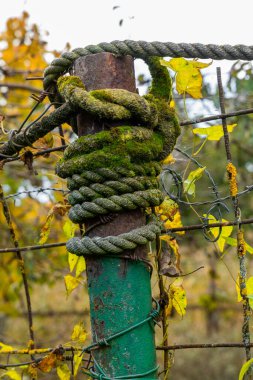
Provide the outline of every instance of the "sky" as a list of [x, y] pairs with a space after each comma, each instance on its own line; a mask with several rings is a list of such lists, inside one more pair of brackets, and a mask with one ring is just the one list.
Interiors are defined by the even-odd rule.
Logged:
[[[19, 16], [24, 9], [29, 12], [32, 22], [38, 23], [42, 30], [47, 30], [50, 34], [48, 38], [51, 49], [61, 49], [68, 41], [73, 48], [116, 39], [141, 39], [149, 41], [156, 40], [178, 42], [195, 42], [225, 44], [252, 44], [252, 16], [253, 4], [252, 0], [242, 0], [240, 8], [238, 3], [226, 0], [214, 0], [210, 1], [198, 0], [179, 0], [175, 1], [163, 0], [88, 0], [73, 0], [69, 1], [59, 0], [0, 0], [1, 5], [0, 22], [0, 29], [3, 29], [5, 22], [10, 16]], [[124, 19], [122, 27], [118, 25], [120, 19]], [[114, 5], [120, 8], [113, 10]]]
[[[4, 29], [6, 21], [10, 17], [20, 16], [25, 9], [30, 15], [30, 22], [38, 24], [41, 30], [50, 33], [46, 37], [49, 49], [62, 50], [68, 41], [73, 49], [79, 47], [106, 41], [130, 39], [136, 40], [184, 42], [191, 43], [195, 42], [221, 44], [244, 44], [249, 45], [253, 44], [251, 27], [252, 23], [253, 0], [241, 0], [240, 4], [225, 0], [214, 0], [210, 1], [198, 0], [155, 0], [73, 0], [69, 1], [61, 0], [0, 0], [1, 7], [0, 16], [0, 31]], [[210, 68], [206, 69], [206, 73], [215, 74], [216, 66], [221, 66], [224, 74], [231, 66], [231, 62], [223, 61], [214, 61]], [[147, 68], [137, 59], [136, 66], [136, 73], [142, 73], [147, 74]], [[119, 21], [123, 19], [123, 24], [119, 27]]]

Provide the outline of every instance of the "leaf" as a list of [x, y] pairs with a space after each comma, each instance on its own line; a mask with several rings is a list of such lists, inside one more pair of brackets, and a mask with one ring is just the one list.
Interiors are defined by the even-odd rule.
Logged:
[[66, 219], [68, 220], [64, 223], [63, 227], [63, 231], [65, 235], [66, 239], [70, 239], [74, 237], [75, 232], [78, 226], [76, 225], [78, 224], [74, 224], [70, 219]]
[[169, 304], [167, 308], [166, 309], [166, 314], [169, 315], [171, 311], [172, 307], [174, 307], [177, 312], [180, 316], [184, 316], [186, 312], [187, 301], [185, 291], [182, 285], [182, 279], [177, 279], [180, 281], [176, 281], [169, 286]]
[[82, 272], [86, 269], [86, 265], [85, 258], [81, 256], [81, 257], [78, 258], [78, 261], [76, 267], [76, 277], [79, 277]]
[[36, 366], [35, 366], [32, 364], [31, 363], [28, 367], [28, 373], [30, 376], [30, 378], [34, 380], [35, 378], [36, 380], [38, 376], [38, 372]]
[[[221, 252], [223, 252], [227, 237], [229, 237], [231, 234], [233, 230], [233, 226], [222, 226], [221, 229], [221, 233], [219, 238], [217, 242], [219, 248]], [[210, 230], [212, 234], [215, 238], [219, 235], [219, 231], [220, 231], [219, 227], [212, 227], [214, 228], [210, 228]], [[208, 217], [208, 223], [217, 223], [220, 222], [216, 220], [214, 216], [210, 214]], [[226, 223], [227, 221], [226, 219], [222, 219], [222, 223]], [[205, 219], [207, 216], [205, 213], [204, 215]]]
[[5, 344], [1, 342], [0, 343], [0, 353], [7, 353], [13, 351], [13, 347]]
[[67, 204], [62, 202], [58, 202], [50, 209], [47, 216], [46, 221], [41, 230], [39, 244], [45, 244], [47, 241], [50, 233], [52, 222], [54, 218], [54, 216], [61, 216], [61, 217], [65, 215], [70, 207], [71, 206]]
[[175, 163], [176, 160], [175, 159], [172, 154], [169, 154], [162, 162], [163, 165], [167, 165]]
[[71, 336], [71, 340], [83, 343], [86, 340], [87, 334], [85, 330], [82, 322], [79, 322], [81, 323], [75, 325]]
[[[226, 243], [232, 246], [236, 247], [237, 245], [237, 239], [230, 237], [226, 237], [225, 239]], [[249, 244], [245, 243], [246, 251], [251, 254], [253, 254], [253, 246], [252, 248]]]
[[206, 168], [206, 165], [205, 167], [196, 169], [196, 170], [190, 172], [187, 179], [183, 182], [184, 190], [184, 191], [190, 195], [196, 196], [195, 195], [195, 182], [201, 178]]
[[59, 366], [57, 366], [57, 374], [60, 380], [70, 380], [71, 376], [71, 372], [67, 364], [62, 364]]
[[[219, 141], [224, 135], [223, 129], [222, 125], [215, 125], [217, 126], [212, 126], [204, 128], [195, 128], [192, 130], [193, 134], [195, 134], [203, 136], [207, 138], [207, 140], [214, 141]], [[238, 124], [227, 125], [228, 131], [230, 134], [233, 130], [237, 125]]]
[[249, 300], [249, 305], [252, 310], [253, 308], [253, 277], [249, 277], [246, 282], [247, 297]]
[[244, 363], [240, 371], [239, 378], [238, 380], [243, 380], [244, 378], [244, 376], [247, 372], [253, 363], [253, 359], [248, 360], [246, 363]]
[[53, 207], [49, 212], [47, 216], [46, 221], [41, 230], [40, 234], [40, 238], [38, 244], [42, 244], [41, 245], [46, 243], [48, 239], [50, 233], [51, 227], [52, 222], [54, 218], [54, 214]]
[[75, 378], [78, 372], [78, 370], [82, 361], [83, 357], [83, 353], [82, 355], [78, 352], [77, 351], [74, 355], [73, 361], [74, 365], [74, 378]]
[[174, 217], [178, 210], [178, 204], [168, 197], [165, 197], [164, 201], [157, 207], [155, 209], [156, 214], [160, 215], [158, 216], [163, 216], [171, 221], [175, 218]]
[[20, 380], [22, 379], [20, 374], [14, 370], [10, 370], [6, 372], [0, 376], [3, 380]]
[[64, 276], [65, 285], [67, 294], [68, 297], [76, 287], [77, 288], [80, 283], [80, 279], [72, 276], [73, 275], [68, 275]]
[[162, 59], [160, 61], [161, 65], [169, 68], [176, 72], [176, 89], [179, 94], [184, 94], [188, 93], [190, 95], [194, 98], [202, 98], [201, 90], [202, 86], [202, 76], [200, 70], [209, 66], [212, 62], [208, 63], [204, 63], [194, 60], [187, 60], [183, 58], [174, 58], [169, 61], [166, 61]]
[[37, 367], [43, 372], [49, 372], [54, 368], [56, 367], [57, 359], [57, 355], [53, 352], [46, 356], [39, 362]]
[[73, 271], [79, 259], [80, 258], [76, 255], [69, 252], [68, 253], [68, 260], [70, 271], [71, 272]]

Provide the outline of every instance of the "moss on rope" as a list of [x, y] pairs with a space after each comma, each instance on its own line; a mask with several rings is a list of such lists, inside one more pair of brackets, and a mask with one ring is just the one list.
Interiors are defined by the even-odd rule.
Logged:
[[[171, 99], [171, 79], [166, 68], [161, 66], [158, 57], [152, 57], [147, 60], [153, 80], [148, 95], [143, 97], [125, 90], [111, 89], [96, 90], [87, 92], [80, 79], [73, 76], [62, 77], [58, 79], [58, 93], [67, 102], [76, 109], [84, 110], [100, 121], [122, 122], [125, 126], [117, 126], [92, 135], [86, 135], [79, 138], [67, 148], [61, 161], [57, 164], [56, 171], [58, 175], [68, 179], [68, 187], [72, 190], [68, 200], [72, 206], [68, 216], [75, 223], [83, 223], [87, 219], [106, 214], [157, 206], [163, 201], [164, 196], [159, 188], [156, 176], [160, 170], [160, 161], [173, 150], [177, 138], [180, 133], [180, 128], [174, 109], [170, 108], [169, 103]], [[118, 248], [117, 244], [121, 245], [121, 249], [130, 244], [126, 242], [126, 238], [123, 233], [117, 239], [105, 238], [103, 254], [109, 253]], [[153, 224], [144, 229], [149, 239], [145, 240], [137, 230], [131, 231], [129, 236], [135, 237], [136, 242], [152, 241], [156, 235], [160, 231], [160, 227], [156, 227], [156, 233], [153, 232]], [[80, 240], [75, 238], [70, 241], [74, 253], [80, 252], [80, 243], [84, 254], [89, 251], [88, 243], [93, 244], [91, 239]], [[95, 244], [93, 253], [98, 254], [102, 252], [99, 246]], [[112, 245], [113, 240], [116, 245], [113, 249]], [[132, 242], [131, 247], [137, 247]]]

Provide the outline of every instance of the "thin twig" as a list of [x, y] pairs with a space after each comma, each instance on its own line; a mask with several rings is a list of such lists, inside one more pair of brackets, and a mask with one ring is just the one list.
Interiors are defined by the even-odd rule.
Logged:
[[[195, 349], [216, 348], [221, 348], [225, 347], [230, 348], [243, 348], [245, 344], [241, 343], [205, 343], [203, 344], [182, 344], [178, 345], [162, 346], [158, 346], [157, 345], [156, 350], [170, 351], [169, 350], [191, 349]], [[250, 347], [253, 347], [253, 345], [251, 342]]]
[[5, 82], [7, 83], [0, 83], [0, 88], [3, 87], [7, 87], [9, 89], [18, 89], [25, 90], [31, 92], [37, 93], [41, 93], [42, 90], [38, 88], [22, 84], [14, 83], [9, 83]]
[[249, 114], [253, 113], [253, 108], [249, 108], [249, 109], [242, 110], [226, 113], [225, 112], [217, 115], [212, 115], [208, 117], [204, 117], [190, 120], [187, 120], [180, 122], [180, 125], [183, 126], [196, 124], [204, 122], [212, 121], [221, 119], [225, 119], [231, 117]]
[[4, 248], [0, 249], [0, 253], [15, 252], [19, 252], [23, 251], [24, 252], [36, 250], [47, 249], [52, 248], [65, 246], [66, 244], [66, 242], [61, 242], [59, 243], [53, 243], [41, 245], [26, 246], [22, 247], [14, 248]]
[[34, 334], [33, 325], [32, 310], [31, 301], [28, 283], [26, 274], [25, 269], [24, 261], [21, 252], [19, 248], [19, 244], [13, 227], [10, 211], [7, 203], [5, 199], [4, 198], [4, 194], [2, 186], [0, 184], [0, 200], [2, 201], [3, 211], [9, 230], [10, 234], [12, 240], [16, 250], [15, 250], [19, 264], [24, 286], [26, 298], [28, 316], [28, 320], [30, 339], [31, 340], [30, 344], [31, 348], [34, 348]]

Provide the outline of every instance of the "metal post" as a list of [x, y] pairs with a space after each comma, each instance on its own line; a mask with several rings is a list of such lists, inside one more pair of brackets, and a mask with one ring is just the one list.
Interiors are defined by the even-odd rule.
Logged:
[[[142, 262], [119, 258], [104, 257], [100, 258], [87, 258], [87, 272], [90, 303], [91, 329], [94, 342], [108, 337], [147, 318], [152, 308], [152, 302], [150, 276], [147, 266]], [[101, 347], [93, 352], [94, 357], [107, 376], [111, 378], [116, 378], [120, 376], [131, 377], [148, 372], [156, 367], [156, 358], [153, 322], [149, 322], [111, 341], [109, 346]], [[136, 93], [133, 60], [130, 56], [117, 57], [109, 53], [101, 53], [80, 58], [74, 64], [74, 74], [81, 78], [87, 90], [106, 88], [122, 88]], [[99, 236], [117, 235], [145, 225], [145, 216], [143, 210], [137, 210], [120, 214], [106, 224], [99, 225], [91, 230], [89, 234], [90, 237]], [[108, 128], [113, 125], [106, 125], [100, 121], [94, 119], [82, 112], [77, 118], [78, 136], [92, 134]], [[124, 255], [133, 254], [138, 257], [146, 257], [148, 248], [142, 246], [133, 251], [125, 251]], [[141, 377], [145, 379], [157, 379], [157, 370]], [[87, 221], [87, 227], [95, 222], [93, 221]]]

